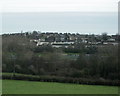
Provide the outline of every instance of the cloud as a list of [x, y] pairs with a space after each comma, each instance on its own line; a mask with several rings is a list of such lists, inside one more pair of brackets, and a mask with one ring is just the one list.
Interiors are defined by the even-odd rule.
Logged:
[[56, 12], [63, 11], [61, 12], [66, 11], [83, 11], [81, 12], [89, 11], [87, 12], [96, 11], [96, 12], [103, 11], [113, 11], [111, 12], [117, 11], [118, 1], [119, 0], [2, 0], [2, 11], [5, 12], [36, 12], [51, 11], [49, 12], [54, 11], [58, 11]]

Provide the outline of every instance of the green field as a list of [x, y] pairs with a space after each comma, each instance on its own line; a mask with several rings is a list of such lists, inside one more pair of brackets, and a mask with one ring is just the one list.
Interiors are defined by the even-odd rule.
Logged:
[[3, 94], [118, 94], [118, 87], [110, 86], [106, 86], [90, 85], [85, 85], [71, 84], [59, 83], [43, 82], [38, 82], [28, 81], [8, 80], [4, 80], [2, 81], [3, 85]]

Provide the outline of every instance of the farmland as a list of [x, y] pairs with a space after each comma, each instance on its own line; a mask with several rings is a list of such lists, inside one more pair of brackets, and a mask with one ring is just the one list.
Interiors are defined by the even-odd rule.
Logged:
[[91, 85], [83, 85], [75, 84], [71, 84], [65, 83], [67, 84], [61, 83], [55, 83], [51, 82], [53, 83], [47, 82], [39, 82], [27, 81], [11, 80], [4, 80], [2, 81], [3, 87], [3, 94], [118, 94], [118, 87], [111, 86], [107, 86]]

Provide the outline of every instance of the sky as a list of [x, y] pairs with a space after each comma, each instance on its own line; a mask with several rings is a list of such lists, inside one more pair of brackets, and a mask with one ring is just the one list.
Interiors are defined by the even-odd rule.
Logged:
[[93, 11], [96, 12], [101, 12], [99, 11], [104, 12], [102, 11], [107, 12], [114, 12], [116, 11], [117, 13], [118, 5], [118, 1], [120, 0], [2, 0], [0, 1], [1, 7], [0, 6], [1, 11], [0, 12], [42, 12], [40, 11], [44, 12], [47, 11], [45, 12], [55, 11], [53, 12], [58, 11], [56, 12], [63, 11], [80, 11], [85, 12], [86, 10], [86, 12], [90, 11], [89, 12]]
[[49, 31], [68, 32], [75, 32], [88, 33], [92, 33], [99, 34], [103, 32], [107, 32], [109, 34], [116, 34], [118, 29], [117, 26], [118, 22], [117, 21], [118, 1], [120, 0], [1, 0], [0, 7], [0, 20], [3, 22], [1, 23], [0, 21], [0, 28], [2, 31], [0, 30], [0, 32], [16, 32], [20, 32], [21, 30], [26, 31], [38, 30], [43, 31]]

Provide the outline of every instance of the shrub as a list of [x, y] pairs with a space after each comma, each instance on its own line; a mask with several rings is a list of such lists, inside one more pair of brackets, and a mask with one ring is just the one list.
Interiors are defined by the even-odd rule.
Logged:
[[55, 82], [68, 83], [81, 84], [96, 85], [105, 85], [116, 86], [120, 86], [120, 81], [118, 80], [108, 80], [94, 79], [79, 78], [64, 77], [50, 76], [39, 76], [31, 75], [17, 74], [14, 76], [11, 74], [3, 74], [2, 77], [3, 79], [7, 79], [20, 80], [36, 81], [47, 82]]

